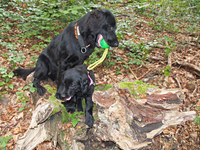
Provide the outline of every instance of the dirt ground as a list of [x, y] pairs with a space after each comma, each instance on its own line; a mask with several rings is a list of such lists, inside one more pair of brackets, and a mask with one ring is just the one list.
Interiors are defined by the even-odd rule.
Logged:
[[[186, 111], [195, 110], [199, 116], [200, 114], [200, 110], [195, 109], [195, 107], [200, 107], [200, 73], [194, 67], [200, 68], [200, 46], [193, 42], [197, 37], [182, 33], [175, 34], [167, 32], [165, 32], [159, 35], [163, 38], [166, 34], [169, 37], [175, 37], [176, 48], [167, 56], [164, 52], [166, 45], [165, 41], [161, 46], [153, 46], [149, 51], [149, 56], [147, 60], [148, 64], [142, 65], [129, 65], [130, 69], [124, 67], [129, 58], [126, 54], [130, 51], [126, 49], [114, 48], [112, 51], [112, 60], [106, 59], [109, 62], [114, 61], [116, 65], [111, 65], [108, 69], [105, 63], [101, 64], [93, 70], [95, 74], [96, 82], [99, 83], [109, 83], [114, 84], [128, 77], [130, 78], [141, 80], [149, 84], [168, 89], [175, 88], [184, 89], [185, 93], [185, 99], [180, 106], [180, 111]], [[4, 97], [0, 99], [0, 137], [12, 136], [13, 138], [7, 141], [7, 149], [13, 149], [18, 139], [25, 133], [29, 126], [34, 108], [33, 104], [30, 99], [30, 91], [24, 90], [28, 100], [23, 111], [18, 110], [23, 106], [16, 93], [18, 88], [22, 88], [28, 84], [21, 78], [14, 76], [12, 82], [14, 86], [13, 90], [10, 89], [7, 94], [4, 94]], [[186, 123], [173, 126], [167, 128], [159, 135], [154, 138], [153, 144], [144, 149], [161, 149], [170, 150], [175, 149], [186, 150], [198, 150], [200, 146], [200, 134], [199, 125], [195, 125], [195, 122], [191, 121], [187, 121]], [[154, 35], [158, 31], [151, 29], [147, 23], [142, 23], [135, 28], [135, 36], [126, 36], [125, 39], [131, 39], [135, 43], [151, 41], [155, 40]], [[29, 68], [29, 64], [33, 63], [30, 59], [30, 54], [40, 55], [38, 51], [29, 51], [32, 45], [35, 45], [39, 43], [38, 39], [34, 38], [32, 40], [28, 39], [21, 43], [15, 41], [11, 38], [6, 38], [4, 42], [14, 42], [18, 44], [17, 51], [23, 51], [26, 61], [20, 67]], [[90, 141], [88, 147], [95, 149], [120, 149], [113, 143], [99, 143], [95, 141]], [[36, 148], [37, 150], [44, 149], [60, 149], [59, 147], [53, 148], [51, 142], [48, 141], [41, 144]], [[7, 60], [1, 54], [0, 58], [0, 65], [8, 68], [8, 72], [13, 70], [8, 60]], [[5, 34], [9, 37], [20, 32], [14, 25], [11, 30]], [[163, 73], [169, 63], [171, 66], [170, 76], [166, 77]], [[74, 130], [70, 122], [62, 125], [65, 126], [66, 132]], [[85, 133], [85, 126], [80, 121], [75, 130], [84, 129], [80, 132]], [[7, 48], [0, 45], [1, 53], [2, 54], [9, 52]], [[123, 60], [123, 62], [116, 59], [116, 56], [120, 56]], [[179, 63], [183, 61], [188, 63], [186, 65]], [[94, 126], [99, 121], [97, 117]], [[148, 22], [148, 18], [142, 18]], [[122, 72], [117, 75], [117, 71]], [[97, 113], [95, 109], [94, 117]], [[0, 88], [1, 92], [5, 89]]]

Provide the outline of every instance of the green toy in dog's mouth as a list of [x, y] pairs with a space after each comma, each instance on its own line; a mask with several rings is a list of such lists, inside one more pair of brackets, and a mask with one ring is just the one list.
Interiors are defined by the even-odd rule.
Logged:
[[98, 48], [109, 48], [110, 47], [106, 42], [104, 38], [103, 40], [103, 37], [100, 33], [98, 36], [97, 44], [96, 44]]

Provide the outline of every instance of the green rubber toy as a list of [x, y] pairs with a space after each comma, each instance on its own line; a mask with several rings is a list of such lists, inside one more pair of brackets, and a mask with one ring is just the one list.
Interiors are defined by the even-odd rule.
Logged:
[[101, 48], [109, 48], [110, 46], [106, 43], [104, 39], [103, 38], [100, 42]]

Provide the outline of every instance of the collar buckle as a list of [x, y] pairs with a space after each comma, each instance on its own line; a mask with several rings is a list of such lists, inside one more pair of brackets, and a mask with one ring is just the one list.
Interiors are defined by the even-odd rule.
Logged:
[[85, 54], [87, 52], [87, 48], [85, 47], [81, 47], [81, 53]]

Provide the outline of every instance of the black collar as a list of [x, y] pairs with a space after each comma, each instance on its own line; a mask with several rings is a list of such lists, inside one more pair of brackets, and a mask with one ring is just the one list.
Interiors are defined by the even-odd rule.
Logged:
[[77, 26], [77, 21], [75, 24], [75, 36], [77, 40], [78, 38], [78, 41], [81, 47], [81, 51], [84, 55], [87, 51], [87, 47], [91, 46], [90, 45], [90, 44], [86, 46], [85, 45], [84, 41], [81, 35], [79, 30], [79, 26]]

